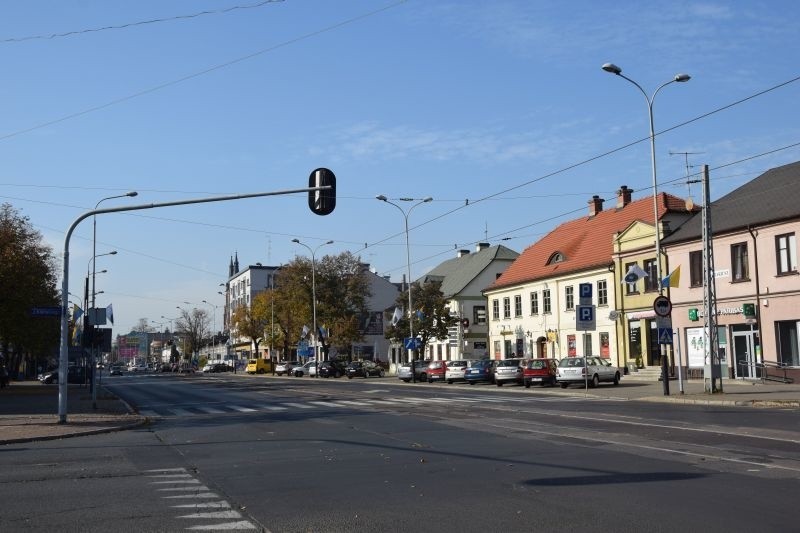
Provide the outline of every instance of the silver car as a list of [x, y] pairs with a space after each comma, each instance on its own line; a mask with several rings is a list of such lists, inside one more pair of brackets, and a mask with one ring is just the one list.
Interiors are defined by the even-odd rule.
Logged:
[[522, 385], [523, 369], [523, 359], [519, 358], [510, 359], [498, 360], [495, 369], [494, 379], [497, 386], [499, 387], [508, 382], [515, 382]]
[[448, 384], [451, 384], [456, 381], [465, 381], [465, 371], [469, 362], [465, 360], [456, 360], [454, 361], [447, 361], [446, 364], [445, 379]]
[[615, 386], [619, 384], [620, 376], [620, 372], [618, 368], [612, 365], [609, 360], [596, 356], [589, 356], [587, 357], [570, 357], [562, 359], [559, 363], [557, 374], [557, 381], [563, 389], [572, 383], [587, 383], [590, 387], [595, 387], [601, 382], [612, 382]]

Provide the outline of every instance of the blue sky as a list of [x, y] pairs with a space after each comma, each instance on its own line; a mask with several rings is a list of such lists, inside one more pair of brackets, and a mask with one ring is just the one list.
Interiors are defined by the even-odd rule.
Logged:
[[[303, 194], [98, 216], [97, 254], [118, 250], [118, 255], [97, 258], [98, 306], [114, 305], [116, 333], [127, 333], [141, 317], [160, 322], [186, 308], [223, 304], [219, 284], [226, 281], [229, 257], [238, 252], [240, 264], [281, 264], [309, 251], [291, 242], [296, 237], [314, 248], [331, 239], [316, 255], [351, 251], [396, 282], [406, 270], [403, 215], [374, 196], [435, 198], [413, 210], [409, 218], [413, 278], [483, 240], [521, 251], [560, 222], [585, 214], [592, 194], [611, 200], [622, 183], [635, 190], [634, 199], [652, 194], [646, 99], [633, 85], [599, 68], [613, 61], [649, 92], [682, 71], [692, 76], [691, 82], [666, 86], [656, 97], [654, 111], [656, 138], [660, 190], [687, 196], [685, 157], [669, 152], [688, 152], [693, 173], [710, 164], [714, 199], [770, 168], [800, 159], [800, 141], [800, 69], [798, 65], [800, 5], [796, 2], [619, 2], [286, 0], [243, 9], [224, 9], [259, 4], [259, 0], [136, 1], [31, 1], [0, 3], [0, 60], [4, 74], [0, 89], [0, 198], [21, 210], [62, 258], [65, 233], [72, 221], [105, 197], [136, 190], [139, 197], [103, 201], [103, 208], [304, 187], [313, 168], [328, 167], [338, 176], [337, 211], [324, 218], [310, 213]], [[80, 295], [92, 252], [92, 224], [87, 220], [77, 227], [70, 245], [70, 292]], [[213, 312], [220, 329], [221, 308]], [[690, 191], [699, 202], [698, 184]]]

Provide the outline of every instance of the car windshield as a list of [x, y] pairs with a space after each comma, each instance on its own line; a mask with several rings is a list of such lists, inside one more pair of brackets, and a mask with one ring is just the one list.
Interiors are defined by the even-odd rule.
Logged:
[[531, 360], [528, 366], [529, 369], [542, 369], [547, 367], [548, 366], [546, 360]]
[[452, 361], [447, 363], [448, 367], [465, 367], [467, 366], [467, 362], [465, 361]]
[[478, 361], [473, 361], [470, 365], [471, 368], [483, 368], [487, 367], [491, 365], [491, 361], [489, 360], [480, 360]]
[[509, 359], [505, 360], [499, 360], [497, 366], [500, 367], [512, 367], [519, 366], [520, 361], [517, 359]]
[[584, 367], [584, 361], [582, 357], [577, 357], [575, 358], [566, 358], [561, 360], [559, 364], [560, 367]]

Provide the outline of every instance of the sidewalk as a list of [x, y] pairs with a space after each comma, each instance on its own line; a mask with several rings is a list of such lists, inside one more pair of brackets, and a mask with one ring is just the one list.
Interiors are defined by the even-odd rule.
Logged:
[[93, 409], [92, 398], [89, 388], [81, 385], [69, 385], [67, 397], [67, 424], [58, 424], [58, 385], [44, 385], [34, 379], [33, 381], [11, 382], [10, 386], [0, 389], [0, 444], [18, 443], [116, 431], [138, 426], [147, 422], [146, 418], [133, 413], [127, 404], [100, 387], [97, 392], [97, 410]]
[[[86, 386], [69, 385], [67, 407], [67, 424], [58, 424], [58, 385], [43, 385], [37, 381], [14, 382], [0, 391], [0, 445], [116, 431], [147, 424], [147, 418], [134, 413], [127, 404], [102, 388], [98, 389], [96, 410], [92, 408], [91, 394]], [[761, 408], [800, 409], [800, 385], [769, 382], [748, 382], [725, 379], [722, 383], [723, 392], [715, 394], [705, 393], [703, 380], [683, 381], [683, 395], [677, 380], [669, 380], [670, 396], [664, 396], [662, 382], [639, 381], [624, 378], [618, 387], [606, 384], [586, 390], [573, 384], [566, 390], [559, 387], [530, 388], [507, 386], [501, 390], [524, 394], [534, 391], [555, 395], [573, 395], [585, 392], [588, 396], [654, 402], [668, 402], [705, 405], [742, 406]], [[382, 379], [369, 379], [370, 383], [403, 387], [420, 387], [452, 390], [466, 385], [429, 384], [425, 383], [405, 384], [392, 375]], [[314, 378], [274, 378], [270, 375], [250, 376], [238, 373], [244, 379], [290, 379], [309, 380]], [[495, 389], [494, 385], [481, 385]], [[324, 380], [334, 383], [340, 380]]]

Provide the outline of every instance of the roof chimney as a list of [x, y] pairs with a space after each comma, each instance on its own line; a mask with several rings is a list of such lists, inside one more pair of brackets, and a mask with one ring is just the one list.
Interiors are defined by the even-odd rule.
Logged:
[[462, 249], [458, 251], [457, 257], [460, 258], [470, 253], [470, 250], [466, 249]]
[[598, 195], [594, 195], [588, 202], [589, 206], [589, 216], [592, 217], [600, 213], [603, 209], [603, 200]]
[[625, 185], [622, 185], [620, 189], [617, 192], [617, 209], [623, 208], [628, 205], [631, 201], [631, 197], [634, 190], [629, 188]]
[[475, 252], [479, 252], [482, 250], [486, 249], [490, 247], [490, 243], [483, 242], [481, 243], [477, 243]]

